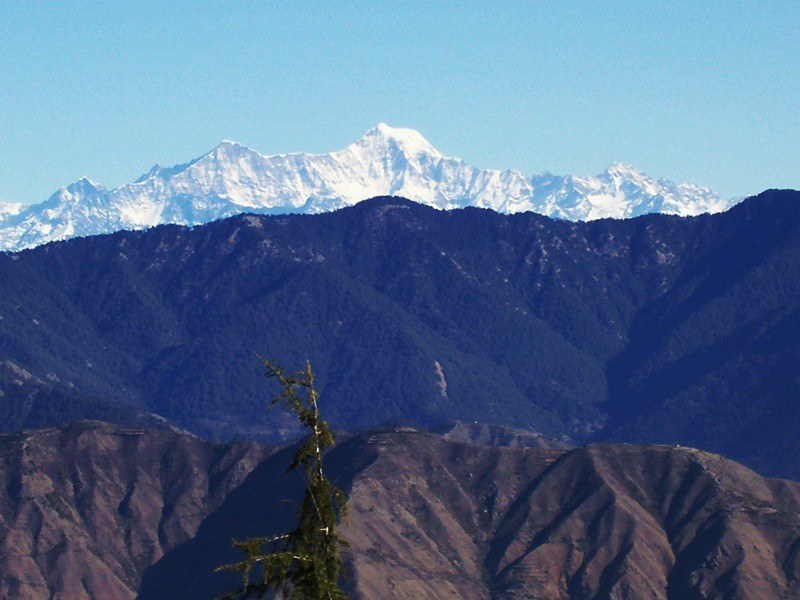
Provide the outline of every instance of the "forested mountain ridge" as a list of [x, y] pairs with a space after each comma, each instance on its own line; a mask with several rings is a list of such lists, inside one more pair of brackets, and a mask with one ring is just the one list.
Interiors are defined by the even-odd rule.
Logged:
[[360, 428], [388, 422], [430, 425], [449, 419], [503, 423], [577, 441], [608, 439], [690, 444], [737, 458], [765, 473], [800, 478], [797, 461], [800, 381], [794, 368], [800, 358], [800, 193], [770, 190], [723, 213], [687, 218], [659, 215], [581, 223], [554, 220], [531, 213], [504, 215], [481, 209], [438, 211], [400, 198], [378, 198], [329, 214], [270, 217], [245, 215], [190, 229], [174, 225], [57, 243], [0, 258], [0, 354], [39, 377], [50, 374], [82, 393], [129, 402], [203, 435], [273, 438], [292, 434], [277, 415], [265, 415], [262, 408], [268, 394], [253, 356], [256, 351], [294, 366], [310, 358], [318, 374], [326, 412], [335, 427]]

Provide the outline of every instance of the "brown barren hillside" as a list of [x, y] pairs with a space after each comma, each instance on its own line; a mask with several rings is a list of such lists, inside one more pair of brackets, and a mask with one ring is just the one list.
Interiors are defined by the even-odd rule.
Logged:
[[[727, 459], [686, 448], [661, 446], [598, 445], [570, 450], [557, 448], [506, 448], [448, 440], [438, 435], [407, 430], [385, 430], [356, 436], [341, 442], [326, 458], [326, 471], [350, 496], [351, 515], [342, 532], [350, 543], [348, 592], [355, 598], [571, 598], [747, 598], [800, 598], [800, 484], [764, 478]], [[0, 437], [1, 596], [12, 598], [130, 598], [139, 590], [140, 598], [209, 598], [236, 585], [236, 577], [212, 573], [214, 567], [238, 556], [230, 547], [230, 538], [281, 531], [290, 526], [302, 480], [284, 474], [292, 448], [272, 454], [253, 444], [218, 445], [173, 432], [134, 430], [96, 424], [63, 427]]]
[[378, 458], [355, 478], [351, 490], [353, 517], [346, 534], [353, 545], [353, 566], [356, 596], [360, 598], [744, 598], [798, 598], [800, 569], [800, 485], [763, 478], [732, 461], [690, 449], [658, 446], [599, 445], [568, 451], [481, 448], [435, 440], [423, 435], [385, 435], [368, 438], [365, 444], [375, 448]]
[[221, 445], [199, 440], [191, 436], [163, 431], [123, 428], [96, 422], [86, 422], [57, 429], [41, 429], [0, 436], [0, 597], [25, 599], [134, 598], [144, 570], [167, 551], [194, 535], [199, 525], [268, 453], [264, 448], [252, 443]]

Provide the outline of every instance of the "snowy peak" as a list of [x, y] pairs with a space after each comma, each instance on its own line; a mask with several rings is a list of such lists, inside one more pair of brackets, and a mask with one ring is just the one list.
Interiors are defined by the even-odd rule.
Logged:
[[74, 195], [98, 193], [106, 191], [103, 186], [92, 181], [88, 177], [84, 176], [77, 181], [69, 185], [62, 189], [69, 193]]
[[586, 177], [551, 175], [526, 176], [520, 172], [478, 169], [461, 160], [443, 155], [420, 133], [412, 129], [394, 127], [381, 123], [345, 149], [327, 154], [264, 154], [227, 139], [205, 154], [187, 163], [165, 168], [157, 164], [135, 181], [109, 190], [85, 178], [60, 189], [42, 204], [19, 208], [0, 205], [0, 250], [18, 250], [69, 237], [107, 233], [123, 229], [141, 229], [164, 223], [197, 225], [244, 212], [269, 214], [325, 212], [353, 204], [374, 196], [399, 195], [443, 210], [474, 205], [506, 213], [531, 211], [562, 219], [577, 220], [630, 217], [656, 212], [685, 215], [722, 211], [732, 205], [707, 188], [654, 179], [631, 166], [615, 162], [598, 176]]
[[132, 183], [141, 183], [151, 178], [157, 177], [165, 170], [160, 164], [156, 163], [149, 171], [138, 178]]
[[[213, 168], [222, 173], [240, 170], [254, 163], [262, 162], [265, 158], [257, 152], [243, 145], [225, 139], [211, 151], [185, 165], [183, 171], [191, 170], [198, 172], [204, 169]], [[180, 171], [173, 171], [172, 176]]]
[[237, 142], [229, 140], [224, 140], [205, 156], [210, 157], [214, 157], [215, 159], [228, 160], [235, 159], [242, 156], [254, 155], [261, 156], [260, 154], [246, 146]]
[[66, 186], [60, 188], [43, 204], [53, 207], [80, 203], [107, 193], [107, 190], [102, 186], [92, 181], [88, 177], [84, 177]]
[[639, 179], [648, 177], [643, 172], [628, 164], [615, 162], [605, 169], [603, 174], [611, 178], [622, 179]]
[[356, 147], [372, 151], [377, 153], [398, 151], [407, 156], [429, 155], [439, 157], [443, 156], [432, 144], [418, 132], [412, 129], [391, 127], [381, 122], [377, 127], [370, 130], [358, 141], [351, 145], [348, 149]]

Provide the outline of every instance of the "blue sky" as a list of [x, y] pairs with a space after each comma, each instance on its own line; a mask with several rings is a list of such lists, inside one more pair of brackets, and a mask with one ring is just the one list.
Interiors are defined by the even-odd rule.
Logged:
[[265, 153], [296, 151], [324, 152], [343, 148], [379, 122], [418, 129], [442, 152], [460, 157], [479, 167], [514, 168], [530, 174], [541, 172], [595, 174], [616, 160], [634, 165], [655, 176], [709, 185], [725, 196], [740, 196], [771, 187], [800, 187], [800, 2], [664, 2], [517, 2], [181, 3], [72, 3], [4, 3], [0, 28], [0, 200], [42, 201], [55, 189], [84, 175], [111, 187], [136, 178], [156, 162], [166, 165], [184, 162], [207, 151], [224, 138], [237, 140]]

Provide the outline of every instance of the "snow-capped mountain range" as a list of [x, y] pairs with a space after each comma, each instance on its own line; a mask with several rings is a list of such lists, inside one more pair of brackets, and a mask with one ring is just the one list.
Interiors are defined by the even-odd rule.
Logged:
[[197, 225], [244, 212], [275, 214], [326, 212], [378, 195], [398, 195], [442, 209], [476, 206], [507, 213], [530, 211], [568, 220], [632, 217], [648, 213], [690, 215], [727, 210], [734, 202], [725, 200], [706, 187], [654, 179], [627, 165], [615, 164], [595, 177], [558, 176], [548, 173], [529, 177], [517, 171], [482, 170], [440, 153], [419, 132], [380, 124], [346, 149], [326, 154], [287, 154], [263, 155], [236, 142], [224, 141], [208, 153], [188, 163], [165, 169], [157, 165], [137, 180], [110, 190], [85, 178], [59, 189], [47, 201], [29, 206], [0, 203], [0, 250], [14, 251], [72, 237], [108, 233], [125, 229], [142, 229], [165, 223]]

